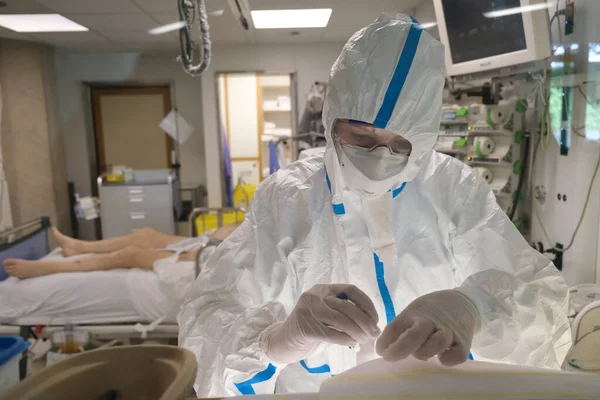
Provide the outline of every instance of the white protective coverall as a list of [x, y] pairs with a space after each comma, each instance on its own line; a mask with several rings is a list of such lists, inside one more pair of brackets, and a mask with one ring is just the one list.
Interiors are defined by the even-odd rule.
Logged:
[[[332, 68], [324, 112], [328, 143], [325, 154], [300, 160], [266, 179], [258, 188], [245, 222], [218, 248], [188, 294], [178, 318], [180, 344], [196, 354], [199, 364], [195, 389], [200, 397], [318, 390], [320, 381], [353, 365], [352, 350], [338, 345], [322, 345], [304, 361], [285, 366], [270, 360], [258, 345], [261, 333], [274, 323], [284, 321], [294, 308], [301, 294], [317, 284], [354, 283], [371, 298], [378, 312], [381, 329], [416, 298], [435, 291], [461, 287], [476, 306], [483, 321], [471, 347], [474, 358], [558, 368], [569, 346], [559, 349], [556, 341], [568, 336], [567, 303], [568, 287], [551, 262], [530, 247], [498, 205], [488, 185], [468, 165], [432, 150], [439, 130], [444, 80], [444, 48], [406, 14], [385, 14], [352, 36]], [[402, 173], [380, 182], [370, 181], [338, 151], [330, 133], [337, 117], [368, 122], [401, 135], [412, 143], [412, 152]]]

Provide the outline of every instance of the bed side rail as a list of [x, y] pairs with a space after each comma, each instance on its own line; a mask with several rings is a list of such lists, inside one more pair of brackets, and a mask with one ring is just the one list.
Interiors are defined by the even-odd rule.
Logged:
[[13, 228], [8, 229], [0, 232], [0, 246], [11, 245], [28, 238], [36, 234], [47, 230], [51, 225], [49, 217], [40, 217]]
[[[199, 236], [196, 227], [196, 219], [202, 215], [212, 215], [216, 220], [217, 224], [216, 228], [232, 223], [238, 223], [243, 221], [246, 211], [239, 208], [210, 208], [197, 208], [193, 209], [188, 218], [190, 237], [194, 237]], [[230, 215], [234, 216], [232, 221], [227, 220]]]

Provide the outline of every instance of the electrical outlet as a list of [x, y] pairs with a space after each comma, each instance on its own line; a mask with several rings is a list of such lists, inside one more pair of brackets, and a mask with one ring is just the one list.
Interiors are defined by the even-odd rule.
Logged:
[[567, 195], [563, 193], [558, 193], [557, 196], [557, 200], [559, 201], [566, 202], [567, 200]]

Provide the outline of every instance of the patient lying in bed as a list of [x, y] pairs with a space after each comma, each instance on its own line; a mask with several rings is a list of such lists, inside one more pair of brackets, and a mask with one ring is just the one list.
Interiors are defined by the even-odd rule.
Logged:
[[63, 249], [58, 248], [39, 261], [27, 262], [20, 260], [7, 261], [13, 276], [20, 276], [24, 279], [10, 277], [0, 283], [0, 324], [33, 325], [45, 325], [69, 323], [86, 324], [149, 322], [165, 317], [167, 323], [173, 323], [182, 300], [197, 274], [194, 256], [198, 255], [200, 266], [204, 265], [217, 244], [228, 236], [238, 225], [231, 225], [197, 238], [186, 238], [167, 235], [148, 229], [127, 236], [94, 242], [78, 241], [54, 231]]
[[[150, 228], [146, 228], [129, 235], [97, 241], [84, 241], [71, 238], [60, 233], [55, 227], [53, 233], [62, 249], [63, 256], [68, 257], [87, 254], [89, 256], [58, 260], [47, 260], [31, 261], [19, 259], [8, 259], [3, 262], [7, 274], [20, 279], [25, 279], [65, 272], [83, 272], [134, 268], [152, 271], [157, 261], [177, 255], [177, 262], [194, 262], [198, 253], [206, 244], [206, 238], [187, 238], [165, 234]], [[209, 237], [210, 241], [224, 241], [240, 224], [233, 224], [222, 227], [211, 233]]]

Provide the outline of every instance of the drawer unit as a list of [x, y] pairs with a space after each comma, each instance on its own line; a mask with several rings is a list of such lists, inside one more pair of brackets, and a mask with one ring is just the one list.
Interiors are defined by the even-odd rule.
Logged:
[[101, 209], [101, 222], [103, 238], [110, 238], [131, 233], [146, 227], [150, 227], [167, 234], [175, 234], [175, 208], [174, 201], [175, 179], [170, 179], [165, 183], [139, 184], [124, 183], [120, 184], [110, 184], [102, 183], [99, 177], [99, 189]]

